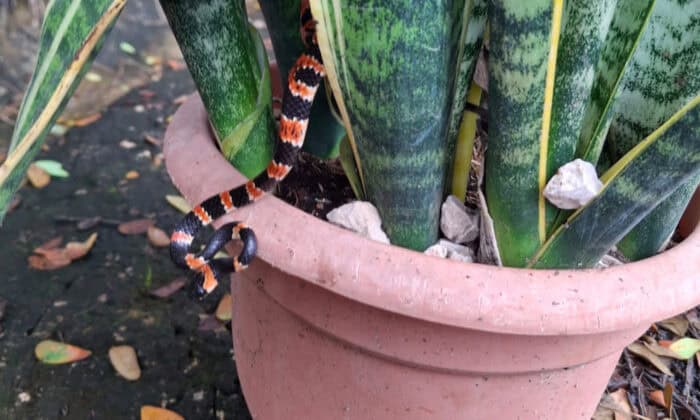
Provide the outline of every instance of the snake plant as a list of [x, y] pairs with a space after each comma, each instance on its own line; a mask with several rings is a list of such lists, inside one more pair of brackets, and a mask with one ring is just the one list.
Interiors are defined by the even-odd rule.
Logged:
[[[311, 115], [309, 150], [326, 158], [339, 154], [356, 195], [375, 203], [392, 243], [422, 251], [437, 240], [440, 203], [449, 191], [464, 196], [474, 135], [475, 115], [464, 109], [487, 108], [488, 128], [483, 180], [484, 205], [493, 222], [494, 241], [502, 264], [518, 267], [590, 267], [615, 245], [629, 259], [644, 258], [658, 251], [670, 235], [688, 199], [700, 180], [700, 0], [326, 0], [310, 0], [327, 74], [326, 93]], [[270, 159], [273, 131], [268, 65], [259, 37], [248, 23], [243, 0], [207, 0], [191, 4], [182, 0], [160, 0], [208, 110], [211, 123], [226, 156], [246, 174], [253, 177]], [[27, 166], [127, 0], [51, 1], [43, 28], [37, 68], [21, 107], [9, 157], [0, 168], [0, 216], [4, 212]], [[557, 209], [543, 197], [543, 188], [560, 166], [579, 157], [597, 166], [604, 188], [589, 203], [574, 211]], [[293, 23], [300, 1], [266, 0], [261, 4], [283, 75], [301, 46]], [[487, 38], [488, 85], [484, 91], [471, 81], [483, 39]]]

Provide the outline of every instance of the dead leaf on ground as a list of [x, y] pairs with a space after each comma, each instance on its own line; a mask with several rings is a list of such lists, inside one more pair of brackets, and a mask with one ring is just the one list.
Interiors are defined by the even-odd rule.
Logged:
[[152, 145], [157, 146], [161, 146], [162, 144], [161, 140], [160, 140], [154, 136], [153, 136], [149, 134], [144, 134], [144, 141]]
[[191, 207], [187, 201], [181, 196], [177, 195], [166, 195], [165, 197], [169, 204], [178, 210], [182, 213], [188, 213], [191, 211]]
[[129, 170], [125, 175], [125, 179], [130, 180], [134, 180], [139, 178], [140, 176], [139, 172], [134, 170]]
[[653, 402], [663, 408], [667, 408], [664, 398], [663, 390], [660, 390], [656, 389], [658, 390], [653, 390], [648, 393], [649, 400]]
[[46, 187], [50, 182], [51, 178], [49, 174], [44, 170], [38, 166], [33, 163], [29, 165], [27, 172], [27, 177], [31, 185], [35, 188], [40, 189]]
[[65, 247], [65, 251], [67, 255], [71, 260], [75, 260], [81, 258], [87, 254], [91, 250], [95, 243], [98, 237], [97, 233], [92, 233], [85, 241], [81, 242], [75, 242], [75, 241], [67, 243]]
[[51, 340], [44, 340], [37, 344], [35, 348], [35, 355], [39, 361], [48, 364], [60, 364], [69, 363], [87, 358], [91, 355], [91, 351], [79, 347], [64, 343]]
[[632, 409], [628, 400], [627, 391], [623, 388], [621, 388], [607, 395], [603, 400], [600, 405], [613, 411], [612, 419], [616, 420], [632, 420]]
[[57, 122], [63, 126], [72, 127], [83, 127], [91, 124], [97, 121], [103, 116], [99, 112], [88, 115], [84, 117], [73, 119], [63, 119], [59, 118]]
[[182, 288], [187, 284], [187, 278], [183, 277], [179, 277], [163, 286], [151, 291], [150, 294], [156, 297], [162, 298], [166, 298], [170, 296]]
[[216, 330], [223, 327], [222, 325], [216, 317], [215, 315], [203, 315], [198, 325], [198, 331], [211, 331]]
[[166, 247], [170, 245], [170, 239], [168, 235], [162, 230], [154, 226], [149, 226], [147, 230], [147, 236], [150, 244], [156, 247]]
[[141, 406], [140, 415], [140, 420], [184, 420], [184, 417], [173, 411], [164, 408], [153, 406], [146, 406]]
[[686, 336], [685, 335], [688, 330], [689, 326], [689, 322], [685, 315], [678, 315], [676, 316], [657, 323], [660, 327], [672, 332], [680, 337]]
[[64, 267], [71, 264], [71, 262], [84, 256], [91, 250], [95, 243], [97, 238], [97, 233], [93, 233], [83, 242], [72, 241], [66, 244], [65, 247], [59, 247], [62, 241], [62, 237], [53, 238], [35, 249], [34, 254], [28, 257], [29, 266], [34, 269], [47, 271]]
[[654, 353], [650, 350], [643, 344], [639, 342], [635, 342], [629, 345], [628, 345], [627, 349], [634, 354], [644, 359], [650, 363], [660, 371], [665, 374], [669, 376], [674, 376], [670, 369], [670, 361], [659, 356]]
[[112, 365], [119, 375], [130, 381], [134, 381], [139, 379], [141, 375], [141, 370], [138, 361], [136, 353], [133, 347], [126, 345], [119, 346], [110, 347], [108, 354], [110, 361]]
[[689, 321], [690, 325], [692, 325], [695, 329], [700, 330], [700, 312], [696, 309], [692, 309], [685, 314], [686, 319]]
[[138, 219], [126, 222], [119, 225], [117, 229], [121, 234], [128, 235], [142, 234], [147, 232], [149, 227], [154, 226], [154, 221], [151, 219], [144, 218], [146, 219]]
[[216, 318], [222, 322], [226, 322], [231, 321], [232, 317], [232, 298], [231, 294], [227, 293], [221, 298], [218, 304], [215, 313]]
[[679, 357], [674, 351], [670, 350], [668, 346], [659, 343], [651, 337], [647, 336], [642, 337], [643, 343], [648, 349], [657, 355], [667, 357], [678, 359]]

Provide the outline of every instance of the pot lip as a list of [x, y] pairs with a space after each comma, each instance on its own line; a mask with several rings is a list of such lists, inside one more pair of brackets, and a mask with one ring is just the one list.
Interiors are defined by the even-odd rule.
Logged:
[[[268, 196], [218, 220], [215, 226], [237, 219], [246, 221], [257, 233], [260, 258], [284, 272], [352, 300], [402, 315], [451, 326], [512, 334], [541, 335], [595, 334], [639, 327], [674, 315], [700, 303], [700, 228], [671, 250], [645, 260], [605, 269], [563, 270], [542, 270], [502, 267], [440, 259], [410, 250], [373, 241], [314, 217], [272, 196]], [[190, 203], [197, 203], [222, 190], [242, 184], [246, 179], [232, 167], [216, 148], [208, 130], [206, 112], [198, 95], [194, 94], [176, 112], [165, 134], [164, 153], [167, 170], [174, 184]]]

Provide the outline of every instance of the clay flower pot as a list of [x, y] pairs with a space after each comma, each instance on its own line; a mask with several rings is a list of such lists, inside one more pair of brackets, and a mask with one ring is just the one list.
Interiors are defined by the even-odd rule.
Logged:
[[[243, 220], [254, 228], [259, 239], [259, 256], [246, 272], [232, 276], [234, 356], [246, 401], [255, 419], [395, 419], [514, 418], [589, 419], [625, 346], [643, 333], [653, 321], [669, 317], [700, 303], [700, 231], [670, 251], [644, 261], [603, 270], [526, 270], [455, 262], [373, 242], [306, 214], [271, 195], [217, 222]], [[179, 109], [165, 135], [166, 166], [176, 186], [192, 204], [245, 181], [220, 155], [210, 137], [201, 101], [194, 96]]]

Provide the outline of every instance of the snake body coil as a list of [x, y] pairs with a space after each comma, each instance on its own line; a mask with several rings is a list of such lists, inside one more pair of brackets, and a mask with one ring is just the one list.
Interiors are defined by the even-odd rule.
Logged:
[[[303, 1], [301, 17], [302, 32], [306, 50], [296, 61], [289, 74], [283, 98], [276, 148], [273, 158], [263, 173], [239, 187], [214, 195], [195, 207], [177, 224], [171, 236], [170, 255], [176, 265], [196, 272], [195, 293], [199, 298], [215, 289], [224, 274], [244, 270], [254, 258], [257, 251], [257, 243], [255, 235], [251, 229], [242, 222], [229, 223], [216, 230], [203, 250], [198, 253], [191, 252], [190, 248], [199, 230], [225, 214], [257, 200], [273, 189], [276, 184], [285, 178], [296, 162], [298, 153], [303, 144], [308, 124], [308, 119], [315, 94], [325, 74], [315, 34], [315, 25], [306, 1]], [[236, 258], [214, 258], [215, 254], [230, 240], [241, 240], [244, 248]]]

